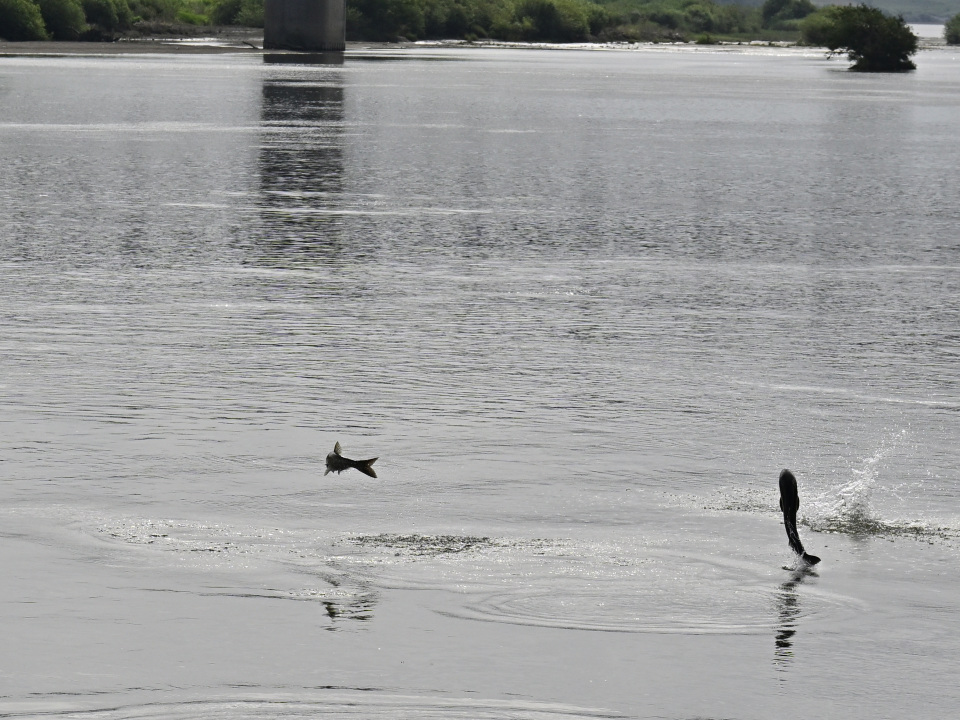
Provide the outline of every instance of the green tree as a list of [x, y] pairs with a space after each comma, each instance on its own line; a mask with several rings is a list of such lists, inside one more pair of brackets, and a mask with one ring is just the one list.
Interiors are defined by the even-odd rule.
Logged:
[[947, 44], [954, 45], [960, 45], [960, 12], [947, 21], [945, 25], [944, 36]]
[[48, 38], [39, 6], [28, 0], [0, 0], [0, 38], [12, 41], [44, 40]]
[[725, 33], [759, 33], [761, 25], [761, 16], [756, 10], [740, 5], [724, 5], [718, 5], [719, 17], [719, 25], [717, 31]]
[[833, 13], [837, 6], [828, 6], [818, 10], [801, 20], [799, 24], [800, 34], [800, 44], [819, 47], [826, 47], [829, 40], [828, 36], [835, 21]]
[[221, 25], [230, 25], [235, 24], [238, 15], [241, 9], [241, 0], [217, 0], [214, 4], [211, 13], [211, 20], [214, 24]]
[[762, 24], [764, 28], [781, 29], [794, 29], [791, 25], [791, 21], [797, 21], [816, 11], [816, 6], [809, 0], [765, 0], [761, 10]]
[[422, 3], [418, 0], [353, 0], [349, 4], [347, 16], [347, 33], [350, 38], [381, 41], [393, 41], [402, 36], [411, 39], [417, 39], [424, 36], [426, 28], [426, 19]]
[[516, 11], [518, 20], [524, 28], [523, 39], [533, 41], [573, 42], [586, 40], [589, 36], [590, 26], [590, 18], [585, 4], [574, 0], [522, 0]]
[[176, 14], [188, 4], [190, 0], [127, 0], [132, 14], [145, 21], [171, 21], [175, 19]]
[[669, 29], [677, 29], [681, 27], [684, 21], [684, 14], [680, 9], [663, 4], [657, 4], [644, 9], [646, 10], [636, 19], [645, 18], [652, 22]]
[[238, 12], [235, 17], [235, 22], [240, 25], [250, 27], [263, 27], [265, 10], [264, 5], [264, 0], [241, 0]]
[[81, 0], [87, 22], [96, 27], [100, 33], [111, 34], [116, 31], [129, 27], [132, 22], [132, 13], [126, 0]]
[[846, 54], [853, 63], [851, 70], [865, 72], [895, 72], [915, 69], [915, 65], [909, 58], [918, 51], [918, 38], [908, 27], [901, 16], [887, 16], [881, 10], [864, 5], [854, 6], [831, 6], [809, 16], [801, 24], [802, 39], [807, 44], [824, 46], [833, 54]]
[[696, 2], [686, 6], [684, 12], [684, 23], [687, 28], [697, 33], [717, 30], [716, 6], [711, 2]]
[[79, 0], [39, 0], [39, 7], [46, 27], [53, 39], [58, 40], [78, 40], [87, 28], [84, 12]]

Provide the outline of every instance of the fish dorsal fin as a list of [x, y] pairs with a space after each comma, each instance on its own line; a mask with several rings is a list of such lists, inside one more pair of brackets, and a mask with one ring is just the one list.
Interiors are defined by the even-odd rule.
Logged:
[[341, 453], [341, 447], [339, 442], [337, 441], [335, 444], [333, 452], [335, 453], [333, 454], [340, 455]]

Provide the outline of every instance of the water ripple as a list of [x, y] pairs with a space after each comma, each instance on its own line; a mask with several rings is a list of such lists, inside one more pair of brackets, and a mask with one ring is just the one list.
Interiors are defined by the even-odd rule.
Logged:
[[154, 702], [98, 707], [88, 699], [81, 703], [95, 706], [86, 710], [63, 709], [63, 705], [81, 704], [75, 700], [65, 699], [23, 703], [9, 716], [0, 703], [0, 717], [14, 717], [30, 720], [53, 717], [68, 720], [268, 720], [276, 718], [368, 718], [372, 720], [399, 720], [412, 717], [441, 720], [527, 720], [624, 718], [628, 717], [608, 710], [584, 708], [556, 703], [540, 703], [531, 701], [403, 695], [388, 694], [374, 688], [349, 688], [330, 687], [317, 690], [308, 688], [294, 695], [226, 696], [177, 702]]

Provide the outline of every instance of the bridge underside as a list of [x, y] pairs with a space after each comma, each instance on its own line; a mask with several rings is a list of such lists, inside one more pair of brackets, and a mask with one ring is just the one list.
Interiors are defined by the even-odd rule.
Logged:
[[345, 0], [265, 0], [264, 31], [264, 49], [285, 49], [312, 52], [341, 51], [345, 50]]

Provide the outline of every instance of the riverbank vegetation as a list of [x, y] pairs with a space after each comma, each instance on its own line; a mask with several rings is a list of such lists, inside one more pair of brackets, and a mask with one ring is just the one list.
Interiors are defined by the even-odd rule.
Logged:
[[[861, 41], [848, 37], [857, 23], [870, 22], [874, 28], [887, 27], [876, 42], [902, 44], [904, 38], [877, 17], [889, 17], [875, 10], [876, 16], [850, 15], [838, 7], [817, 8], [811, 0], [766, 0], [762, 5], [728, 4], [706, 0], [347, 0], [347, 36], [349, 40], [384, 41], [433, 39], [496, 40], [536, 42], [624, 41], [633, 42], [695, 41], [699, 43], [760, 40], [798, 42], [827, 47], [836, 52], [848, 52], [860, 70], [876, 52], [860, 53]], [[263, 0], [0, 0], [0, 36], [8, 40], [106, 40], [123, 35], [156, 34], [165, 30], [183, 32], [187, 26], [228, 25], [263, 27]]]
[[[711, 39], [792, 40], [798, 38], [797, 18], [814, 9], [809, 0], [767, 0], [776, 6], [774, 10], [743, 4], [726, 4], [709, 0], [470, 0], [347, 0], [347, 37], [352, 40], [385, 41], [431, 39], [444, 39], [570, 42], [594, 40], [605, 41], [683, 41]], [[0, 0], [0, 36], [8, 40], [47, 39], [70, 40], [84, 39], [98, 40], [126, 34], [155, 32], [163, 26], [235, 25], [263, 27], [263, 0]]]
[[113, 40], [132, 31], [139, 24], [145, 32], [160, 26], [205, 24], [209, 21], [204, 0], [91, 0], [0, 0], [0, 38], [12, 41], [43, 40], [87, 41]]
[[954, 45], [960, 45], [960, 12], [946, 22], [944, 32], [944, 37], [947, 44]]

